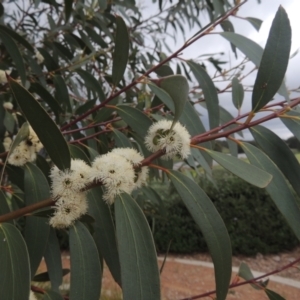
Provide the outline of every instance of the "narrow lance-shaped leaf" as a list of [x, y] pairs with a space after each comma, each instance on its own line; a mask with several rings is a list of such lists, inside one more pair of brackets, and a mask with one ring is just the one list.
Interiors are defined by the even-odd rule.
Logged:
[[219, 102], [216, 88], [215, 87], [213, 82], [207, 73], [199, 64], [195, 63], [196, 62], [189, 61], [188, 63], [203, 92], [204, 97], [208, 112], [210, 129], [212, 129], [218, 126], [219, 126]]
[[115, 49], [113, 55], [112, 79], [114, 86], [116, 86], [120, 81], [123, 77], [126, 67], [128, 59], [129, 51], [129, 37], [127, 27], [124, 21], [120, 16], [116, 16], [116, 25], [117, 25], [115, 41]]
[[244, 18], [258, 31], [259, 31], [263, 21], [257, 18], [249, 17]]
[[289, 117], [281, 117], [280, 119], [289, 130], [293, 133], [296, 138], [300, 141], [300, 113], [295, 111], [291, 111], [285, 114]]
[[[48, 223], [47, 219], [41, 218], [34, 216], [28, 216], [26, 220], [24, 231], [24, 236], [27, 246], [30, 259], [31, 275], [34, 276], [37, 269], [44, 254], [45, 249], [47, 244], [50, 227]], [[26, 206], [27, 205], [33, 204], [46, 199], [50, 197], [50, 192], [48, 182], [41, 170], [32, 163], [27, 163], [24, 167], [24, 190]]]
[[15, 81], [13, 79], [9, 78], [10, 87], [16, 100], [28, 121], [44, 146], [53, 162], [59, 169], [63, 169], [70, 168], [70, 154], [68, 146], [58, 127], [47, 113], [43, 108], [26, 89], [19, 84]]
[[265, 49], [263, 54], [253, 90], [252, 99], [252, 111], [255, 112], [259, 110], [271, 100], [282, 84], [288, 64], [291, 45], [291, 29], [288, 17], [284, 9], [280, 6], [273, 21], [269, 34]]
[[265, 292], [269, 299], [270, 300], [285, 300], [287, 299], [283, 297], [277, 293], [269, 289], [265, 289]]
[[72, 12], [72, 8], [73, 0], [64, 0], [65, 16], [65, 22], [67, 23], [70, 17]]
[[244, 90], [242, 85], [237, 78], [238, 77], [234, 77], [232, 80], [232, 100], [235, 107], [239, 110], [241, 107], [243, 103], [244, 95]]
[[266, 188], [267, 192], [269, 193], [273, 201], [297, 237], [300, 241], [300, 209], [294, 194], [292, 190], [286, 181], [283, 174], [271, 159], [264, 153], [259, 149], [250, 144], [246, 143], [240, 143], [247, 157], [252, 164], [272, 174], [273, 178], [270, 184]]
[[58, 75], [55, 75], [53, 78], [54, 83], [55, 87], [55, 99], [60, 103], [63, 105], [64, 109], [70, 112], [72, 112], [72, 106], [71, 106], [69, 94], [67, 86], [62, 76]]
[[88, 194], [89, 210], [89, 214], [95, 219], [94, 228], [94, 232], [93, 236], [97, 247], [99, 251], [103, 257], [113, 277], [118, 284], [121, 285], [121, 276], [120, 263], [119, 259], [115, 228], [109, 206], [103, 200], [102, 195], [103, 197], [102, 189], [98, 187], [91, 190]]
[[[5, 193], [1, 190], [0, 191], [0, 215], [2, 215], [10, 212], [10, 208], [9, 208]], [[8, 222], [13, 224], [13, 220], [9, 221]]]
[[10, 299], [27, 300], [29, 299], [30, 283], [30, 274], [29, 259], [26, 244], [19, 230], [14, 226], [8, 223], [2, 223], [0, 226], [0, 264], [1, 268], [0, 277], [0, 294], [2, 299]]
[[86, 227], [78, 221], [69, 229], [70, 260], [71, 258], [71, 272], [70, 295], [70, 299], [75, 300], [89, 299], [90, 300], [99, 300], [101, 288], [101, 267], [98, 252], [92, 236]]
[[149, 300], [160, 299], [160, 284], [159, 273], [156, 254], [152, 235], [147, 221], [142, 211], [136, 202], [127, 194], [122, 194], [116, 197], [115, 204], [116, 228], [118, 243], [121, 268], [123, 299], [128, 300], [136, 299], [143, 300]]
[[192, 180], [178, 171], [169, 171], [168, 175], [187, 208], [200, 229], [206, 241], [214, 264], [217, 295], [217, 299], [221, 300], [225, 299], [227, 294], [231, 276], [231, 245], [229, 236], [227, 230], [223, 221], [212, 202], [202, 189]]
[[273, 176], [261, 169], [257, 167], [243, 161], [235, 157], [222, 153], [210, 150], [205, 150], [207, 154], [211, 156], [214, 160], [226, 169], [231, 172], [237, 176], [254, 185], [263, 188], [267, 186], [270, 182]]
[[[189, 88], [187, 80], [184, 76], [180, 75], [170, 75], [172, 76], [163, 77], [159, 79], [155, 80], [151, 80], [156, 84], [162, 89], [171, 97], [172, 101], [174, 104], [174, 117], [173, 122], [171, 128], [172, 128], [179, 119], [182, 113], [185, 106], [186, 101], [188, 97]], [[164, 103], [165, 103], [163, 99], [161, 99]], [[156, 96], [160, 97], [160, 95]]]
[[0, 37], [8, 53], [11, 57], [18, 71], [23, 84], [24, 86], [26, 83], [26, 70], [24, 62], [20, 51], [17, 45], [13, 39], [5, 32], [4, 31], [0, 31]]
[[291, 150], [286, 144], [283, 140], [270, 130], [262, 126], [256, 126], [251, 128], [251, 132], [256, 142], [260, 147], [278, 167], [285, 176], [289, 181], [299, 196], [300, 196], [300, 187], [299, 183], [300, 173], [300, 164]]

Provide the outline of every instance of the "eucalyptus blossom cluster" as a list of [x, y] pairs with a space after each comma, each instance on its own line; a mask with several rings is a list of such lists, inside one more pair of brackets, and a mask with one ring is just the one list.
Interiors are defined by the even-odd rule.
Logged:
[[108, 153], [96, 157], [91, 166], [87, 165], [84, 161], [77, 159], [71, 161], [71, 168], [64, 171], [59, 170], [56, 166], [51, 169], [50, 177], [52, 181], [51, 189], [52, 193], [52, 197], [56, 200], [55, 205], [55, 210], [54, 214], [50, 219], [50, 225], [56, 228], [63, 228], [71, 226], [74, 222], [87, 212], [88, 207], [86, 186], [90, 184], [101, 181], [104, 188], [103, 200], [109, 204], [113, 203], [116, 196], [123, 192], [130, 193], [136, 188], [140, 187], [146, 183], [148, 171], [148, 167], [141, 167], [141, 162], [144, 157], [134, 149], [130, 148], [117, 148]]

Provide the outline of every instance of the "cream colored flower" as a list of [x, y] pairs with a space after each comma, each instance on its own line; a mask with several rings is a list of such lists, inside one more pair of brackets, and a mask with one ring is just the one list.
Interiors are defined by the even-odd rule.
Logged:
[[35, 56], [37, 60], [38, 64], [40, 64], [44, 62], [44, 58], [42, 54], [37, 50], [36, 49]]
[[5, 70], [0, 70], [0, 83], [7, 83], [7, 81], [6, 74], [10, 75], [11, 74], [11, 70], [7, 70], [3, 71]]
[[13, 104], [10, 102], [4, 102], [3, 105], [4, 108], [8, 110], [12, 110], [13, 108]]
[[184, 126], [182, 126], [178, 121], [171, 130], [172, 121], [166, 120], [162, 120], [153, 124], [149, 129], [146, 136], [145, 140], [145, 144], [148, 149], [153, 152], [164, 149], [166, 153], [163, 157], [164, 159], [172, 158], [178, 155], [183, 159], [188, 157], [190, 153], [190, 135]]
[[37, 300], [37, 299], [35, 295], [32, 291], [30, 291], [29, 300]]

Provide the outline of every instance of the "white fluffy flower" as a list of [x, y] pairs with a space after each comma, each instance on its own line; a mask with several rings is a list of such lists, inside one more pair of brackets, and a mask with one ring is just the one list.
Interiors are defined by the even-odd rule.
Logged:
[[37, 299], [35, 295], [32, 291], [30, 291], [29, 300], [37, 300]]
[[131, 163], [124, 157], [114, 153], [110, 153], [97, 157], [94, 161], [92, 165], [91, 179], [101, 180], [105, 188], [104, 200], [106, 200], [111, 205], [114, 201], [115, 196], [123, 192], [131, 193], [134, 188], [134, 180], [135, 176], [133, 167]]
[[162, 157], [167, 159], [179, 155], [183, 159], [188, 157], [190, 153], [190, 135], [184, 126], [182, 126], [178, 121], [171, 130], [172, 121], [166, 120], [160, 120], [152, 125], [149, 129], [147, 135], [145, 139], [145, 144], [148, 149], [153, 152], [164, 149], [165, 149], [166, 154]]
[[50, 218], [49, 223], [52, 227], [57, 228], [64, 228], [69, 227], [78, 219], [87, 212], [87, 208], [86, 193], [82, 192], [74, 193], [67, 196], [63, 196], [58, 200], [56, 201], [55, 214]]
[[10, 148], [12, 141], [13, 140], [9, 137], [5, 137], [3, 141], [3, 145], [5, 149], [5, 151], [8, 151]]
[[111, 152], [119, 155], [124, 157], [125, 158], [133, 165], [135, 174], [135, 178], [134, 180], [135, 184], [135, 188], [141, 187], [141, 186], [145, 184], [147, 179], [148, 173], [148, 167], [139, 167], [141, 163], [141, 162], [144, 158], [145, 157], [138, 152], [138, 151], [133, 148], [116, 148], [111, 151]]
[[44, 62], [44, 58], [42, 54], [37, 50], [36, 49], [35, 56], [37, 60], [38, 64], [40, 64]]
[[11, 71], [12, 70], [7, 70], [3, 71], [5, 70], [0, 70], [0, 83], [7, 83], [7, 81], [6, 74], [10, 75]]
[[[43, 146], [39, 140], [36, 134], [30, 126], [29, 129], [29, 135], [26, 140], [22, 141], [13, 151], [9, 157], [8, 159], [8, 163], [12, 165], [21, 166], [22, 166], [28, 162], [32, 162], [36, 160], [37, 155], [35, 154], [40, 151]], [[6, 145], [8, 146], [8, 139]], [[4, 141], [5, 143], [5, 138]]]
[[4, 108], [10, 110], [14, 109], [13, 108], [13, 104], [10, 102], [4, 102], [3, 105]]
[[83, 161], [78, 159], [71, 160], [71, 169], [63, 171], [59, 170], [55, 165], [51, 170], [50, 177], [52, 181], [52, 193], [53, 197], [60, 197], [67, 194], [71, 195], [78, 192], [85, 187], [88, 182], [90, 175], [91, 168]]

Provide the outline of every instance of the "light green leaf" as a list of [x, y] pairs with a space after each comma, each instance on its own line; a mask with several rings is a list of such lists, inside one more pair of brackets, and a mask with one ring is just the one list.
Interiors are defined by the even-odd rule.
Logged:
[[291, 111], [287, 113], [286, 114], [286, 115], [294, 118], [289, 118], [281, 117], [280, 119], [289, 130], [293, 133], [296, 138], [300, 141], [300, 113], [299, 113], [295, 111]]
[[47, 113], [28, 91], [14, 80], [10, 79], [9, 81], [10, 87], [16, 100], [27, 119], [35, 132], [46, 149], [49, 155], [53, 162], [59, 169], [63, 169], [70, 168], [70, 154], [68, 146], [58, 127]]
[[200, 229], [206, 241], [214, 264], [217, 295], [217, 299], [221, 300], [225, 299], [227, 294], [231, 276], [231, 245], [229, 236], [227, 230], [223, 221], [212, 202], [202, 189], [192, 180], [178, 171], [170, 171], [168, 174], [172, 182], [187, 208]]
[[11, 113], [10, 113], [7, 111], [5, 111], [5, 114], [3, 122], [5, 127], [8, 132], [13, 133], [14, 131], [15, 124], [15, 120]]
[[153, 71], [159, 76], [162, 77], [167, 76], [174, 75], [173, 71], [171, 67], [167, 65], [163, 65]]
[[257, 18], [249, 17], [244, 18], [258, 31], [259, 31], [263, 21]]
[[[286, 181], [282, 173], [271, 159], [265, 154], [260, 150], [252, 145], [247, 143], [240, 143], [247, 157], [252, 164], [266, 171], [271, 174], [273, 178], [269, 185], [265, 188], [270, 195], [273, 201], [297, 237], [300, 241], [300, 209], [294, 194], [292, 190]], [[282, 160], [284, 161], [284, 157]]]
[[125, 105], [119, 105], [115, 107], [118, 114], [131, 128], [133, 130], [137, 133], [142, 137], [144, 138], [149, 128], [152, 124], [152, 123], [151, 119], [144, 114], [139, 110], [135, 108]]
[[5, 32], [0, 30], [0, 37], [6, 49], [8, 54], [10, 55], [12, 59], [15, 64], [16, 68], [18, 71], [23, 85], [27, 84], [26, 83], [26, 70], [24, 62], [20, 51], [17, 45], [13, 39]]
[[52, 228], [50, 228], [49, 236], [47, 245], [45, 251], [44, 256], [47, 267], [48, 273], [51, 283], [51, 289], [54, 291], [59, 292], [59, 287], [62, 283], [62, 277], [63, 275], [62, 268], [61, 253], [59, 243], [56, 234], [55, 230]]
[[271, 100], [280, 87], [283, 81], [288, 64], [291, 45], [291, 29], [288, 17], [284, 9], [280, 6], [273, 21], [265, 49], [263, 53], [253, 90], [252, 99], [252, 111], [255, 112], [259, 110]]
[[[155, 80], [151, 80], [167, 94], [162, 97], [161, 93], [156, 94], [174, 113], [174, 117], [173, 122], [171, 128], [173, 127], [180, 117], [182, 113], [185, 106], [186, 101], [188, 97], [189, 88], [187, 80], [184, 76], [180, 75], [170, 75], [172, 76], [163, 77], [159, 79]], [[168, 97], [169, 95], [174, 105], [174, 111], [167, 103], [170, 99], [163, 99]], [[150, 88], [155, 92], [151, 86], [150, 84]]]
[[[37, 269], [44, 254], [48, 239], [50, 227], [47, 220], [35, 216], [31, 216], [26, 218], [26, 222], [24, 230], [24, 236], [28, 251], [29, 254], [32, 277], [34, 276]], [[50, 197], [50, 189], [47, 180], [41, 170], [37, 167], [31, 163], [26, 163], [24, 167], [24, 186], [25, 202], [27, 206], [38, 202], [46, 199]]]
[[[253, 279], [254, 277], [249, 267], [246, 263], [242, 262], [239, 268], [238, 274], [237, 275], [242, 278], [248, 281], [249, 280]], [[260, 287], [259, 283], [255, 283], [257, 284], [249, 284], [255, 289], [260, 290], [263, 288], [261, 287]]]
[[125, 72], [128, 59], [129, 51], [129, 37], [127, 27], [124, 21], [120, 16], [116, 16], [116, 24], [117, 28], [116, 30], [115, 45], [115, 49], [113, 55], [112, 79], [114, 86], [117, 86], [120, 81], [123, 77], [124, 73]]
[[300, 197], [300, 187], [299, 183], [300, 173], [300, 166], [298, 161], [295, 156], [291, 150], [286, 144], [283, 140], [270, 130], [262, 126], [255, 126], [250, 130], [256, 142], [260, 147], [278, 167], [290, 183]]
[[90, 89], [95, 91], [98, 95], [100, 101], [104, 101], [106, 98], [106, 97], [98, 80], [90, 73], [86, 71], [81, 69], [77, 69], [76, 72], [81, 76], [85, 83], [86, 87], [90, 88]]
[[121, 268], [123, 299], [128, 300], [136, 299], [143, 300], [149, 300], [160, 299], [160, 281], [156, 253], [152, 235], [147, 221], [142, 211], [136, 202], [127, 194], [122, 194], [116, 197], [115, 204], [116, 228]]
[[75, 300], [89, 299], [90, 300], [99, 300], [101, 288], [101, 276], [102, 272], [97, 249], [93, 239], [90, 233], [84, 225], [78, 221], [69, 229], [70, 260], [71, 270], [70, 295], [70, 299]]
[[234, 77], [232, 80], [232, 100], [235, 107], [239, 110], [241, 107], [243, 103], [244, 95], [244, 90], [242, 85], [237, 78], [238, 77]]
[[218, 126], [219, 126], [219, 108], [218, 110], [219, 105], [218, 94], [213, 82], [205, 70], [198, 64], [194, 62], [190, 61], [188, 61], [188, 65], [189, 65], [203, 92], [204, 97], [206, 105], [208, 111], [209, 119], [210, 129], [212, 129]]
[[29, 300], [30, 282], [30, 272], [29, 259], [26, 244], [19, 230], [14, 226], [8, 223], [2, 223], [0, 226], [0, 263], [1, 267], [0, 278], [0, 295], [3, 300], [9, 300], [13, 299], [24, 300]]
[[154, 84], [151, 82], [149, 82], [148, 85], [152, 92], [168, 107], [173, 113], [175, 112], [175, 108], [174, 103], [170, 95], [164, 90], [155, 84]]
[[272, 175], [261, 169], [257, 167], [247, 163], [237, 158], [223, 153], [210, 150], [205, 150], [207, 154], [211, 156], [214, 160], [226, 169], [234, 174], [239, 177], [252, 184], [261, 188], [266, 187], [271, 181]]
[[121, 274], [117, 243], [115, 229], [110, 209], [110, 207], [104, 202], [102, 197], [103, 195], [101, 188], [98, 187], [91, 190], [88, 194], [89, 209], [88, 212], [95, 220], [94, 227], [94, 232], [93, 236], [97, 247], [99, 252], [103, 257], [115, 281], [121, 286]]

